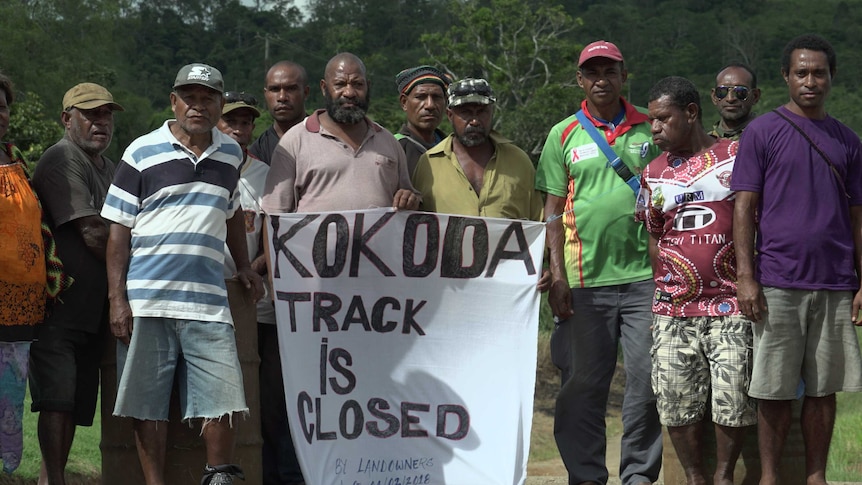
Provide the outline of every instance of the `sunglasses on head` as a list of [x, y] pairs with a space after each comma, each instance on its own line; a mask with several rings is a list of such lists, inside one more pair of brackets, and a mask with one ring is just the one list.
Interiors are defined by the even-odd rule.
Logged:
[[255, 97], [249, 94], [242, 92], [229, 91], [224, 94], [226, 104], [227, 103], [234, 103], [241, 102], [250, 106], [254, 106], [258, 103]]
[[728, 96], [731, 90], [736, 98], [741, 101], [745, 101], [749, 95], [750, 91], [750, 88], [740, 85], [731, 86], [719, 85], [714, 90], [716, 98], [720, 100]]
[[473, 85], [459, 86], [455, 88], [451, 91], [451, 95], [458, 97], [476, 94], [483, 96], [492, 96], [492, 91], [489, 85]]

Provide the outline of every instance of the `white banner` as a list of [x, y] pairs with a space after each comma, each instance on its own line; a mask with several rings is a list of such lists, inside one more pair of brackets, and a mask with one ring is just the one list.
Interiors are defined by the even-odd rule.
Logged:
[[540, 299], [535, 287], [541, 272], [545, 226], [540, 223], [379, 209], [338, 213], [272, 215], [269, 248], [272, 265], [281, 354], [290, 424], [306, 483], [317, 485], [470, 485], [521, 484], [525, 481], [533, 405], [539, 304]]

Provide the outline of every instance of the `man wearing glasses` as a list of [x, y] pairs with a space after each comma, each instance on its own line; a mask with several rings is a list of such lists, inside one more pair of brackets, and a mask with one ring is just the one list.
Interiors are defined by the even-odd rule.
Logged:
[[548, 299], [557, 323], [551, 339], [552, 360], [562, 370], [562, 385], [557, 398], [555, 417], [555, 439], [569, 473], [569, 483], [607, 483], [605, 417], [610, 386], [617, 364], [618, 347], [621, 342], [627, 379], [622, 411], [623, 433], [621, 448], [620, 475], [623, 485], [656, 482], [661, 466], [661, 429], [656, 408], [656, 398], [650, 385], [651, 303], [655, 287], [647, 251], [647, 232], [633, 217], [640, 170], [661, 153], [652, 143], [648, 116], [620, 96], [628, 74], [619, 48], [610, 42], [598, 41], [587, 45], [580, 54], [576, 81], [586, 94], [580, 110], [551, 128], [537, 167], [536, 188], [547, 194], [545, 208], [552, 280]]
[[714, 126], [710, 134], [715, 137], [737, 140], [745, 128], [756, 116], [752, 111], [753, 106], [759, 101], [761, 93], [757, 85], [756, 73], [749, 67], [740, 63], [732, 63], [723, 68], [718, 74], [716, 80], [716, 87], [712, 89], [711, 98], [713, 103], [719, 111], [720, 119]]

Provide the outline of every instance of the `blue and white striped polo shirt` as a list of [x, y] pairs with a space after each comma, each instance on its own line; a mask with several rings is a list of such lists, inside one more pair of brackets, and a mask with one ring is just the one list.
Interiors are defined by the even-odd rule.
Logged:
[[243, 154], [236, 142], [216, 129], [212, 130], [212, 143], [199, 158], [183, 146], [173, 135], [168, 127], [169, 120], [158, 129], [135, 140], [126, 150], [121, 159], [101, 213], [104, 218], [131, 228], [131, 254], [127, 276], [127, 294], [134, 317], [158, 317], [232, 323], [223, 275], [226, 222], [239, 206], [237, 186]]

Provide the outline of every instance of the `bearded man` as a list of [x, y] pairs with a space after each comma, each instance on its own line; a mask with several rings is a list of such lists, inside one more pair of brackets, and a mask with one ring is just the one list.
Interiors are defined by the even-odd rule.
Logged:
[[263, 210], [268, 213], [336, 211], [365, 209], [391, 206], [397, 209], [414, 210], [418, 208], [421, 198], [411, 184], [405, 153], [393, 135], [383, 127], [367, 118], [370, 95], [370, 84], [367, 78], [365, 65], [358, 57], [350, 53], [339, 53], [327, 63], [320, 87], [326, 101], [326, 109], [318, 110], [288, 131], [280, 140], [273, 154], [271, 168], [267, 177], [262, 204]]

